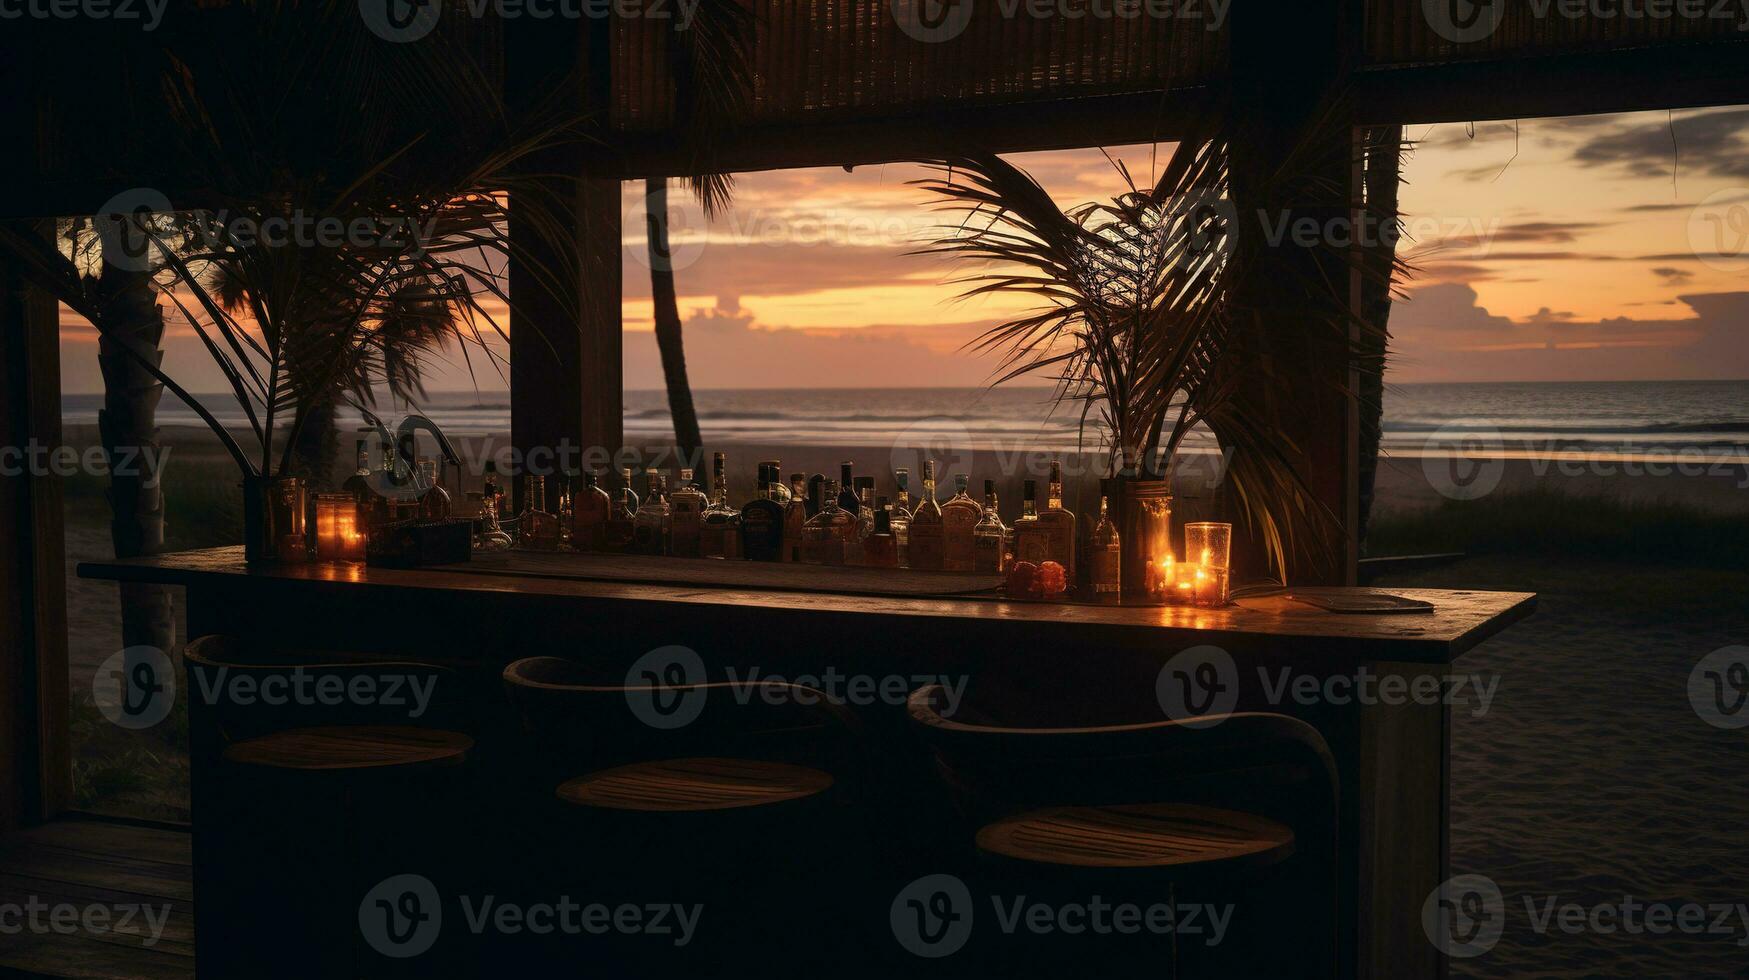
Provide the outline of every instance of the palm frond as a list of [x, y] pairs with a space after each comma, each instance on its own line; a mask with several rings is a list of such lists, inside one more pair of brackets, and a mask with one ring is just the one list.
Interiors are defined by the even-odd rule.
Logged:
[[[1216, 107], [1194, 121], [1151, 187], [1138, 188], [1126, 167], [1113, 163], [1128, 189], [1110, 200], [1063, 208], [1029, 175], [995, 154], [983, 152], [925, 162], [935, 175], [913, 182], [931, 194], [941, 210], [955, 217], [916, 253], [948, 257], [965, 268], [953, 281], [963, 286], [962, 298], [1008, 295], [1029, 299], [1035, 306], [973, 338], [968, 347], [997, 356], [994, 384], [1035, 376], [1052, 379], [1058, 402], [1079, 402], [1082, 421], [1097, 417], [1103, 428], [1111, 473], [1168, 476], [1172, 457], [1194, 429], [1206, 426], [1231, 458], [1225, 472], [1242, 525], [1278, 569], [1320, 547], [1335, 516], [1310, 488], [1296, 460], [1304, 456], [1244, 395], [1277, 366], [1253, 345], [1259, 319], [1273, 312], [1239, 304], [1236, 285], [1266, 268], [1255, 235], [1241, 233], [1231, 171], [1232, 118]], [[1265, 200], [1329, 199], [1330, 187], [1307, 187], [1317, 169], [1290, 153], [1259, 196]], [[1325, 276], [1293, 284], [1301, 295], [1319, 300], [1304, 305], [1334, 311], [1330, 328], [1344, 331], [1367, 320], [1348, 305], [1348, 283]], [[1395, 281], [1409, 271], [1400, 260], [1357, 269]], [[1396, 227], [1393, 210], [1370, 216], [1377, 226]], [[1295, 323], [1300, 310], [1279, 310], [1281, 322]]]

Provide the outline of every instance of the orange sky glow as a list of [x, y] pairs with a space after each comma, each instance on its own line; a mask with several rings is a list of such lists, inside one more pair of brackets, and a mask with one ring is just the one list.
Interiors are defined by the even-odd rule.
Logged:
[[[1411, 240], [1406, 251], [1419, 270], [1393, 311], [1392, 382], [1718, 378], [1749, 378], [1749, 108], [1736, 108], [1412, 127], [1401, 202]], [[673, 191], [677, 276], [692, 383], [698, 388], [975, 386], [988, 382], [994, 361], [960, 348], [981, 330], [1022, 309], [1011, 301], [957, 302], [953, 266], [938, 258], [908, 255], [941, 218], [911, 181], [926, 174], [914, 164], [756, 173], [738, 177], [733, 210], [708, 224], [680, 190]], [[652, 328], [640, 182], [626, 185], [624, 306], [626, 387], [661, 386]], [[1065, 205], [1107, 198], [1123, 190], [1122, 180], [1099, 149], [1011, 156]], [[191, 391], [217, 390], [222, 384], [190, 328], [173, 314], [165, 366]], [[91, 327], [63, 313], [63, 377], [68, 392], [100, 391]], [[1144, 181], [1171, 147], [1133, 146], [1108, 150]], [[433, 366], [433, 390], [470, 388], [467, 371], [454, 363]], [[489, 371], [476, 379], [483, 390], [504, 387]]]

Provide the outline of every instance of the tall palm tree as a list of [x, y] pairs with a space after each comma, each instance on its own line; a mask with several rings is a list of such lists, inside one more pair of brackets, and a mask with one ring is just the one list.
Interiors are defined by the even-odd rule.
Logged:
[[683, 340], [683, 325], [678, 308], [675, 279], [669, 235], [666, 178], [654, 177], [646, 179], [646, 223], [655, 337], [659, 351], [678, 453], [692, 469], [702, 466], [702, 435], [687, 373]]
[[[99, 335], [98, 360], [104, 383], [104, 403], [98, 417], [99, 436], [109, 464], [112, 547], [116, 558], [140, 557], [162, 553], [165, 543], [164, 506], [157, 440], [156, 410], [163, 388], [142, 366], [142, 362], [162, 363], [164, 324], [150, 271], [118, 266], [106, 256], [94, 286], [101, 317], [112, 328]], [[175, 626], [170, 594], [166, 587], [137, 583], [120, 583], [119, 590], [123, 647], [150, 646], [167, 652], [175, 647]]]
[[[54, 242], [45, 242], [26, 230], [7, 230], [11, 241], [29, 242], [37, 262], [25, 264], [31, 283], [99, 327], [98, 362], [105, 389], [98, 417], [99, 440], [108, 464], [111, 543], [116, 558], [145, 557], [164, 551], [165, 525], [156, 411], [163, 388], [150, 371], [161, 363], [164, 323], [150, 266], [132, 261], [118, 261], [91, 220], [73, 219], [60, 221]], [[169, 590], [160, 586], [124, 582], [118, 588], [123, 646], [149, 646], [168, 651], [175, 646], [175, 626]]]
[[[752, 99], [754, 80], [751, 56], [755, 25], [751, 12], [737, 0], [701, 0], [689, 29], [664, 31], [675, 94], [675, 129], [688, 140], [692, 155], [690, 171], [682, 180], [700, 204], [708, 221], [729, 207], [733, 192], [733, 178], [712, 166], [711, 155], [719, 135], [741, 118]], [[667, 179], [654, 177], [646, 179], [645, 204], [655, 334], [661, 359], [677, 450], [693, 469], [702, 469], [702, 437], [687, 374], [669, 231]]]

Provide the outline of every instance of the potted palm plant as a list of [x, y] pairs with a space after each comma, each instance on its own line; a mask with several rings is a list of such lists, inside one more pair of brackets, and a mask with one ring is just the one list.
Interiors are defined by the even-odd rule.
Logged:
[[1193, 430], [1206, 426], [1233, 460], [1225, 472], [1232, 498], [1278, 570], [1285, 565], [1284, 548], [1316, 536], [1293, 533], [1295, 524], [1334, 520], [1314, 503], [1279, 434], [1244, 410], [1236, 397], [1247, 375], [1262, 370], [1234, 326], [1250, 313], [1237, 308], [1234, 285], [1256, 265], [1255, 245], [1240, 232], [1229, 172], [1231, 138], [1221, 124], [1210, 123], [1179, 142], [1152, 186], [1138, 186], [1122, 163], [1113, 164], [1128, 189], [1111, 200], [1062, 208], [1032, 177], [992, 152], [928, 161], [936, 175], [917, 182], [956, 218], [918, 251], [968, 262], [963, 297], [1011, 294], [1038, 301], [1035, 309], [989, 329], [970, 346], [1000, 357], [994, 384], [1040, 375], [1052, 379], [1059, 402], [1079, 405], [1084, 440], [1090, 423], [1101, 441], [1108, 468], [1102, 487], [1118, 517], [1124, 594], [1141, 597], [1148, 564], [1170, 554], [1170, 482], [1174, 459]]

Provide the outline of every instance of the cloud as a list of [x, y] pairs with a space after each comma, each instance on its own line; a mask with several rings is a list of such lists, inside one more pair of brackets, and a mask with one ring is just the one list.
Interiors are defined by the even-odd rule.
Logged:
[[1662, 319], [1609, 318], [1589, 322], [1546, 309], [1522, 322], [1496, 315], [1479, 305], [1477, 291], [1463, 283], [1437, 283], [1415, 290], [1408, 298], [1393, 305], [1391, 325], [1395, 350], [1390, 378], [1394, 381], [1512, 381], [1556, 378], [1576, 380], [1659, 379], [1736, 379], [1749, 375], [1749, 292], [1690, 294], [1677, 297], [1690, 316], [1673, 315]]
[[1638, 122], [1615, 128], [1582, 141], [1572, 152], [1572, 159], [1582, 166], [1612, 168], [1629, 177], [1664, 177], [1685, 173], [1725, 178], [1749, 178], [1749, 108], [1735, 108], [1651, 122]]
[[1694, 273], [1689, 270], [1666, 266], [1654, 267], [1649, 271], [1662, 280], [1664, 285], [1673, 286], [1685, 285], [1694, 278]]

